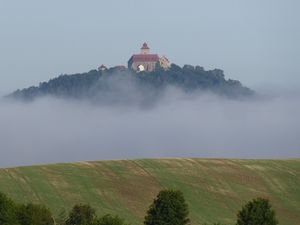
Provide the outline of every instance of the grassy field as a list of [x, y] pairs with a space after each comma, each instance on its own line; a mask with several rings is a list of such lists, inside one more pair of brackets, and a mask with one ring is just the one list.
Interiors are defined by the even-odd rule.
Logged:
[[147, 209], [156, 195], [161, 189], [170, 188], [182, 190], [189, 205], [192, 224], [200, 224], [204, 222], [221, 222], [227, 224], [234, 224], [237, 211], [249, 200], [256, 197], [265, 197], [269, 199], [274, 207], [281, 225], [300, 225], [300, 159], [290, 160], [251, 160], [207, 159], [146, 159], [144, 160], [103, 161], [72, 163], [0, 169], [0, 191], [6, 194], [18, 202], [32, 202], [46, 204], [55, 215], [59, 215], [64, 209], [68, 211], [74, 203], [88, 203], [95, 207], [99, 215], [107, 213], [118, 214], [134, 225], [142, 224]]

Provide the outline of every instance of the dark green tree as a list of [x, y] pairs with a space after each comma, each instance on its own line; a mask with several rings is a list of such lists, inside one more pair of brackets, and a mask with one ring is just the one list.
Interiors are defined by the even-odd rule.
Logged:
[[65, 225], [92, 225], [95, 219], [95, 211], [90, 205], [80, 204], [79, 205], [75, 205], [69, 214], [69, 215], [65, 223]]
[[18, 223], [16, 215], [17, 209], [17, 208], [14, 202], [4, 194], [2, 193], [0, 193], [0, 225], [17, 225]]
[[113, 216], [109, 214], [104, 215], [103, 217], [97, 218], [93, 224], [94, 225], [125, 225], [124, 220], [117, 216]]
[[272, 208], [270, 202], [269, 204], [269, 200], [262, 198], [256, 198], [258, 199], [254, 199], [246, 204], [238, 213], [237, 216], [237, 221], [236, 225], [276, 225], [279, 223], [278, 222], [275, 216], [275, 212]]
[[44, 206], [30, 203], [25, 205], [21, 205], [18, 210], [17, 215], [18, 220], [21, 225], [53, 225], [54, 221], [51, 212]]
[[189, 223], [188, 215], [189, 211], [182, 192], [174, 190], [161, 190], [154, 201], [150, 207], [145, 218], [144, 224], [147, 225], [184, 225]]

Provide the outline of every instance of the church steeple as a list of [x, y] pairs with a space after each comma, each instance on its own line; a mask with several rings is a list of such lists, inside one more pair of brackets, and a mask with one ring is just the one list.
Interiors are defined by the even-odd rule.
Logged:
[[147, 44], [146, 41], [141, 48], [141, 54], [149, 54], [150, 53], [150, 49]]

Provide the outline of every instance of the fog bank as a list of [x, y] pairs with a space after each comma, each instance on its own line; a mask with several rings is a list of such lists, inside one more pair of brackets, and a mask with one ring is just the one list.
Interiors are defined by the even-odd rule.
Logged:
[[210, 94], [187, 94], [175, 89], [169, 89], [155, 106], [147, 108], [139, 107], [131, 104], [97, 105], [80, 101], [71, 101], [43, 98], [30, 103], [12, 102], [0, 102], [0, 167], [5, 167], [34, 164], [91, 160], [172, 157], [203, 157], [226, 158], [283, 158], [300, 157], [300, 111], [300, 94], [277, 95], [273, 93], [267, 97], [249, 100], [234, 100], [226, 99]]

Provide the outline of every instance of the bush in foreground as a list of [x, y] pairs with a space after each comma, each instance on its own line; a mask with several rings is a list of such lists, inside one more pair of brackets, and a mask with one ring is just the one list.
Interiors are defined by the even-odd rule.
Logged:
[[[93, 208], [89, 205], [80, 204], [74, 206], [66, 218], [64, 211], [61, 215], [61, 220], [56, 224], [49, 209], [42, 205], [32, 204], [32, 203], [21, 205], [16, 204], [4, 194], [0, 193], [0, 225], [51, 225], [55, 224], [66, 225], [127, 225], [120, 217], [107, 214], [101, 217], [97, 217]], [[156, 197], [150, 207], [145, 218], [144, 225], [187, 225], [190, 221], [188, 217], [189, 210], [181, 191], [171, 190], [162, 190]], [[274, 212], [268, 199], [261, 198], [256, 198], [244, 205], [237, 215], [237, 220], [236, 225], [279, 225]], [[219, 223], [214, 223], [211, 225], [222, 225]]]
[[14, 202], [5, 195], [1, 193], [0, 194], [0, 225], [14, 225], [18, 224], [16, 216], [17, 210], [17, 208]]
[[272, 208], [268, 200], [266, 199], [261, 198], [257, 198], [249, 202], [238, 212], [236, 225], [275, 225], [279, 224], [275, 216], [275, 212]]
[[54, 221], [51, 212], [44, 206], [30, 203], [26, 205], [21, 205], [18, 210], [17, 214], [17, 218], [21, 225], [50, 225], [54, 224]]
[[97, 217], [95, 213], [95, 209], [93, 209], [90, 205], [84, 204], [80, 204], [74, 206], [69, 214], [69, 215], [65, 222], [65, 225], [125, 225], [124, 220], [117, 216], [113, 216], [109, 214], [107, 214], [101, 217]]
[[154, 201], [150, 207], [145, 218], [144, 224], [147, 225], [187, 225], [190, 221], [188, 217], [189, 210], [184, 198], [182, 191], [168, 190], [164, 190], [159, 193]]
[[89, 205], [80, 204], [74, 206], [69, 214], [69, 216], [66, 221], [65, 224], [66, 225], [92, 225], [96, 217], [95, 214], [95, 210]]
[[97, 218], [93, 224], [94, 225], [125, 225], [124, 220], [117, 216], [113, 216], [109, 214], [104, 215], [103, 217]]

